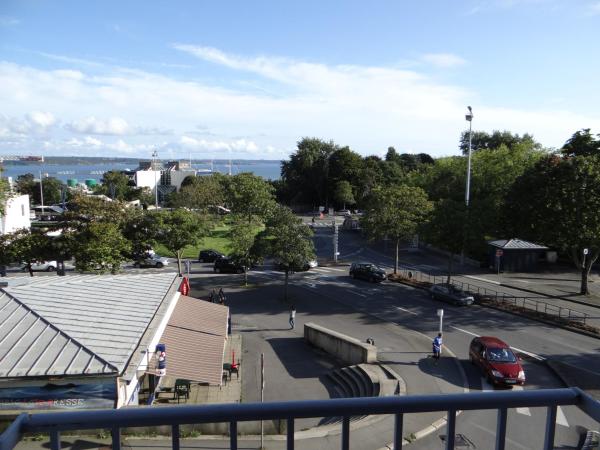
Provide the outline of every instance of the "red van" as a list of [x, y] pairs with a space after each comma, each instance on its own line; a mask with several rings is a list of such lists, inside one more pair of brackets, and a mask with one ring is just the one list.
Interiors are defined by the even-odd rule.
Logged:
[[524, 385], [526, 377], [519, 359], [506, 343], [497, 338], [488, 336], [483, 336], [472, 339], [468, 353], [472, 364], [479, 366], [490, 383], [494, 385]]

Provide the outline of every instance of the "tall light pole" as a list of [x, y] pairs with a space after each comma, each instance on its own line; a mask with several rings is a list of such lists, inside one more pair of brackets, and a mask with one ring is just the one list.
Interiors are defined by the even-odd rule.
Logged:
[[158, 157], [158, 153], [155, 149], [152, 154], [152, 159], [153, 157], [152, 164], [152, 168], [154, 172], [155, 178], [155, 209], [158, 209], [158, 183], [157, 179], [156, 162], [156, 158]]
[[467, 176], [465, 198], [465, 203], [467, 208], [469, 207], [470, 195], [470, 188], [471, 166], [472, 140], [472, 123], [473, 115], [471, 106], [467, 106], [469, 113], [465, 115], [465, 119], [469, 122], [469, 138], [468, 157]]

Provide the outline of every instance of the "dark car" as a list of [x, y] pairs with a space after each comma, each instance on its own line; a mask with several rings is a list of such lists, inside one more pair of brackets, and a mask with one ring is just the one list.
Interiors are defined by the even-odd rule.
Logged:
[[382, 282], [387, 278], [385, 270], [382, 269], [372, 263], [364, 262], [355, 263], [350, 266], [349, 275], [353, 278], [360, 278], [372, 282]]
[[245, 268], [241, 265], [232, 261], [232, 260], [227, 257], [222, 257], [214, 261], [214, 272], [219, 273], [241, 273], [245, 272]]
[[514, 353], [506, 343], [495, 337], [484, 336], [474, 338], [471, 342], [469, 349], [469, 355], [471, 363], [479, 367], [482, 371], [490, 383], [494, 385], [505, 385], [510, 386], [518, 384], [522, 386], [525, 382], [525, 373], [518, 357]]
[[198, 258], [199, 262], [203, 263], [208, 262], [213, 262], [220, 258], [223, 258], [225, 255], [217, 251], [213, 250], [202, 250], [199, 252], [199, 256]]
[[[308, 260], [301, 265], [290, 268], [292, 272], [302, 272], [310, 270], [312, 268], [318, 267], [318, 262], [315, 260]], [[274, 264], [275, 270], [285, 271], [285, 264], [281, 261], [275, 259]]]
[[429, 290], [431, 298], [462, 306], [474, 304], [474, 297], [471, 295], [459, 289], [451, 284], [444, 283], [431, 286]]

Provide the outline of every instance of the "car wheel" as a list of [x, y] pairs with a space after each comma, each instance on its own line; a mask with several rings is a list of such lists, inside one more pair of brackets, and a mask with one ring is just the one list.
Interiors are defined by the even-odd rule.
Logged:
[[376, 281], [374, 277], [370, 277], [369, 280], [371, 283], [375, 283]]
[[202, 263], [206, 262], [205, 261], [203, 258], [199, 258], [199, 262]]
[[158, 268], [163, 268], [164, 266], [165, 265], [161, 262], [158, 262], [155, 267]]
[[473, 356], [471, 355], [469, 355], [470, 363], [473, 365], [475, 365], [475, 361]]
[[53, 266], [48, 266], [46, 270], [48, 272], [53, 272], [55, 269], [55, 267]]
[[220, 273], [220, 269], [217, 267], [218, 268], [214, 268], [214, 272], [219, 273]]
[[243, 273], [243, 269], [238, 269], [237, 268], [236, 273], [240, 274]]
[[140, 267], [140, 264], [136, 262], [134, 262], [133, 265], [134, 268], [136, 268]]

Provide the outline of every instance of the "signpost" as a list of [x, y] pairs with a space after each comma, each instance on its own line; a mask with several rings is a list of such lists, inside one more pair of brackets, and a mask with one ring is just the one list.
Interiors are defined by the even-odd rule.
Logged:
[[[264, 353], [261, 353], [261, 403], [265, 402], [264, 401], [264, 389], [265, 385], [264, 368]], [[264, 423], [261, 419], [261, 429], [260, 444], [260, 448], [263, 449], [264, 447]]]
[[437, 315], [439, 318], [439, 333], [442, 333], [443, 323], [444, 310], [442, 309], [437, 309]]
[[334, 258], [334, 262], [336, 262], [337, 264], [339, 252], [338, 251], [338, 244], [339, 236], [337, 223], [334, 218], [333, 222], [333, 226], [334, 230], [333, 237]]
[[500, 266], [501, 258], [503, 255], [503, 250], [501, 249], [497, 249], [496, 252], [496, 260], [497, 272], [499, 279], [500, 277]]

